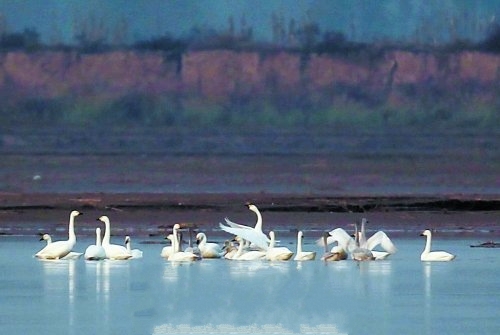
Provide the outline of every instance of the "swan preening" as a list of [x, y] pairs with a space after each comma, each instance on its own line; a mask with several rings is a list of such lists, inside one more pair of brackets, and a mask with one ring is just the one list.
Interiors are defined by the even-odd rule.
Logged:
[[426, 242], [425, 247], [421, 255], [421, 261], [449, 261], [453, 260], [456, 256], [452, 254], [445, 251], [431, 251], [432, 234], [430, 230], [426, 229], [428, 230], [423, 231], [421, 235], [422, 236], [426, 236]]
[[49, 243], [47, 240], [47, 245], [41, 250], [35, 254], [35, 257], [42, 259], [62, 259], [70, 253], [74, 247], [76, 243], [76, 237], [74, 229], [74, 223], [76, 216], [83, 214], [75, 210], [70, 213], [68, 228], [68, 240], [58, 241]]

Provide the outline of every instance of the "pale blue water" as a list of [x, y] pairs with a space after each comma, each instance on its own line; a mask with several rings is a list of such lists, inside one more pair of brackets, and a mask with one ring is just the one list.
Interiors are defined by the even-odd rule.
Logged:
[[[144, 258], [135, 260], [90, 262], [83, 260], [40, 261], [31, 256], [43, 246], [34, 236], [0, 236], [0, 329], [3, 334], [101, 334], [252, 333], [373, 334], [497, 334], [500, 324], [498, 307], [500, 300], [500, 249], [469, 248], [479, 240], [475, 238], [435, 238], [433, 249], [444, 249], [457, 254], [456, 260], [446, 263], [423, 263], [418, 259], [424, 244], [423, 238], [393, 238], [400, 251], [387, 260], [362, 263], [347, 261], [325, 264], [318, 259], [311, 262], [244, 262], [221, 260], [204, 260], [190, 264], [172, 264], [159, 256], [162, 244], [136, 244], [132, 247], [144, 250]], [[76, 250], [82, 251], [93, 242], [90, 238], [79, 238]], [[310, 236], [306, 239], [304, 248], [323, 253]], [[282, 240], [282, 244], [295, 248], [293, 241]]]

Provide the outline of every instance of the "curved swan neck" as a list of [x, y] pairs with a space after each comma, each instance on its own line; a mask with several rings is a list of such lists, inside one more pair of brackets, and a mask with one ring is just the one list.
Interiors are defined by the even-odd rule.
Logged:
[[262, 232], [262, 217], [260, 211], [255, 207], [256, 208], [251, 208], [252, 212], [253, 210], [255, 214], [256, 212], [257, 218], [256, 224], [254, 229], [258, 231]]
[[126, 236], [125, 240], [126, 248], [129, 253], [131, 252], [131, 247], [130, 243], [131, 245], [130, 237], [128, 236]]

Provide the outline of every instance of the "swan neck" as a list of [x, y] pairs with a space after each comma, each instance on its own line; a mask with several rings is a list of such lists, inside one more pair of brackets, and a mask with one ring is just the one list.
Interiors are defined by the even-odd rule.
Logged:
[[254, 210], [257, 216], [257, 221], [255, 226], [255, 230], [262, 232], [262, 217], [260, 211], [258, 209]]
[[299, 233], [297, 240], [297, 254], [301, 253], [302, 251], [302, 240], [300, 235]]
[[96, 246], [102, 246], [102, 244], [100, 230], [97, 230], [96, 233]]
[[431, 249], [431, 236], [429, 233], [426, 237], [426, 243], [425, 247], [424, 252], [429, 253]]
[[275, 236], [273, 232], [270, 232], [269, 236], [270, 236], [269, 248], [274, 248], [275, 246]]
[[105, 226], [105, 230], [104, 235], [102, 242], [103, 245], [109, 245], [110, 243], [110, 223], [109, 219], [105, 219], [104, 222]]
[[74, 220], [75, 216], [71, 215], [70, 216], [70, 217], [68, 229], [68, 236], [70, 241], [76, 241], [76, 237], [74, 229]]

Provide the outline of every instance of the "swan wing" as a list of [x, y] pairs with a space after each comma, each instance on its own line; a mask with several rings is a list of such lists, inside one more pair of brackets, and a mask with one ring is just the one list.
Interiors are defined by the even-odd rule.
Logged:
[[[354, 240], [343, 228], [337, 228], [329, 232], [329, 235], [327, 239], [327, 245], [331, 244], [335, 242], [336, 242], [345, 249], [347, 249], [348, 245], [355, 241]], [[325, 239], [321, 238], [316, 241], [317, 246], [325, 246], [324, 244], [324, 240]]]
[[261, 248], [267, 251], [269, 241], [268, 237], [264, 234], [255, 230], [254, 228], [247, 229], [248, 227], [244, 228], [230, 227], [226, 226], [219, 222], [219, 226], [222, 230], [237, 236], [239, 236], [244, 239], [251, 242]]
[[378, 231], [367, 240], [366, 243], [365, 247], [370, 250], [373, 250], [376, 246], [380, 245], [380, 247], [384, 249], [387, 252], [391, 254], [396, 253], [397, 249], [391, 240], [386, 234], [386, 233], [382, 231]]

